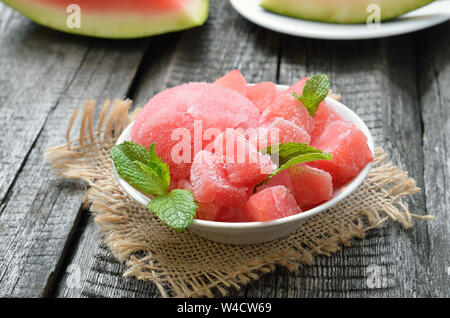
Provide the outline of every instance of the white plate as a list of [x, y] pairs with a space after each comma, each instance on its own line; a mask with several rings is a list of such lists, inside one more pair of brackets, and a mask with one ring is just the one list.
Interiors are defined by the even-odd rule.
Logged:
[[[313, 216], [332, 207], [352, 193], [364, 180], [371, 169], [372, 163], [369, 163], [360, 173], [359, 175], [335, 192], [332, 199], [312, 209], [299, 214], [266, 222], [243, 222], [239, 223], [207, 221], [195, 219], [189, 228], [192, 232], [211, 240], [224, 243], [239, 244], [250, 244], [266, 242], [286, 236], [295, 230]], [[373, 139], [368, 128], [362, 120], [350, 109], [334, 99], [327, 98], [326, 101], [344, 119], [351, 122], [367, 136], [369, 149], [374, 153], [374, 146]], [[119, 176], [114, 168], [115, 175], [122, 189], [138, 202], [146, 206], [150, 199], [134, 188]], [[117, 140], [116, 144], [131, 140], [131, 128], [133, 124], [132, 122], [122, 133]], [[289, 86], [277, 85], [278, 90], [285, 90]]]
[[450, 0], [437, 1], [429, 5], [403, 15], [395, 19], [380, 23], [378, 28], [370, 28], [365, 24], [338, 24], [317, 22], [298, 19], [277, 14], [268, 11], [262, 8], [259, 4], [262, 0], [230, 0], [232, 5], [242, 16], [256, 24], [271, 30], [291, 35], [312, 38], [338, 40], [352, 40], [378, 38], [399, 35], [427, 28], [446, 21], [450, 18]]

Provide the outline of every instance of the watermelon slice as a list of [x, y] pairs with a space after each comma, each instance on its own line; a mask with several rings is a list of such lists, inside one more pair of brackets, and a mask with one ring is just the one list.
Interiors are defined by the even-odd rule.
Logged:
[[312, 206], [322, 203], [331, 199], [333, 194], [332, 178], [330, 174], [322, 170], [310, 167], [304, 164], [300, 164], [293, 167], [289, 168], [289, 173], [292, 186], [292, 191], [299, 207], [305, 210], [305, 207]]
[[247, 95], [247, 85], [246, 80], [243, 76], [239, 70], [234, 70], [229, 72], [222, 77], [218, 79], [214, 82], [214, 84], [229, 88], [238, 92], [245, 96]]
[[263, 190], [251, 196], [247, 202], [243, 213], [252, 221], [268, 221], [280, 218], [297, 214], [303, 211], [298, 206], [290, 190], [283, 186], [275, 186]]
[[373, 160], [373, 155], [368, 145], [366, 136], [350, 122], [342, 121], [332, 121], [325, 129], [323, 133], [317, 141], [312, 145], [315, 147], [333, 155], [332, 160], [319, 160], [307, 164], [325, 171], [331, 174], [333, 185], [336, 188], [354, 178], [367, 164]]
[[[159, 34], [186, 29], [201, 25], [207, 20], [209, 5], [209, 0], [75, 0], [3, 0], [5, 3], [39, 24], [65, 32], [97, 37], [112, 38], [135, 38]], [[80, 13], [80, 28], [74, 27], [70, 28], [67, 22], [72, 11], [66, 11], [71, 4], [79, 5]]]
[[200, 203], [199, 201], [198, 206], [199, 208], [196, 213], [196, 218], [198, 219], [212, 221], [216, 221], [219, 214], [222, 208], [222, 207], [217, 204], [211, 203]]
[[374, 3], [379, 7], [381, 20], [391, 19], [425, 5], [434, 0], [378, 0], [374, 1], [370, 0], [281, 0], [262, 0], [261, 6], [270, 11], [281, 14], [309, 20], [315, 20], [323, 22], [346, 23], [365, 23], [371, 13], [369, 5]]

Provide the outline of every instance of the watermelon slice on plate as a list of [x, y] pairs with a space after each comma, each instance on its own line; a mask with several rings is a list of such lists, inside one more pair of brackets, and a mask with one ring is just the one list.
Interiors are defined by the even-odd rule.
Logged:
[[[65, 32], [96, 37], [113, 38], [135, 38], [148, 36], [186, 29], [201, 25], [205, 22], [208, 16], [209, 0], [79, 0], [75, 1], [71, 0], [3, 0], [3, 2], [20, 12], [32, 20], [42, 25]], [[78, 14], [79, 25], [71, 25], [70, 21], [75, 18], [71, 14]]]

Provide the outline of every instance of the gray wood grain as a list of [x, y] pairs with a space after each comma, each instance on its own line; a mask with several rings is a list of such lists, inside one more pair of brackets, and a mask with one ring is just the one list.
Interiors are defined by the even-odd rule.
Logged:
[[427, 209], [428, 213], [436, 217], [435, 221], [428, 223], [428, 232], [430, 248], [422, 257], [428, 268], [428, 281], [430, 285], [430, 296], [437, 297], [450, 297], [450, 218], [449, 214], [450, 206], [450, 84], [450, 44], [448, 40], [450, 36], [450, 22], [419, 35], [418, 45], [420, 49], [419, 70], [419, 88], [420, 92], [423, 123], [423, 148], [425, 189]]
[[[19, 40], [9, 41], [2, 60], [8, 70], [11, 84], [10, 94], [1, 101], [2, 112], [6, 115], [3, 129], [11, 128], [16, 133], [9, 132], [2, 136], [2, 146], [9, 147], [6, 156], [13, 155], [15, 161], [9, 161], [2, 155], [0, 162], [2, 169], [14, 169], [18, 160], [20, 166], [2, 204], [0, 218], [0, 297], [34, 297], [47, 295], [61, 266], [76, 224], [78, 224], [80, 207], [84, 186], [80, 183], [57, 180], [43, 156], [44, 149], [63, 142], [69, 117], [75, 108], [81, 106], [85, 99], [123, 98], [129, 89], [145, 49], [146, 40], [117, 42], [98, 40], [90, 43], [91, 39], [74, 37], [33, 25], [23, 18], [16, 26], [19, 32], [24, 34]], [[8, 69], [7, 60], [23, 67], [35, 67], [28, 76], [17, 69]], [[25, 160], [22, 165], [19, 160]]]

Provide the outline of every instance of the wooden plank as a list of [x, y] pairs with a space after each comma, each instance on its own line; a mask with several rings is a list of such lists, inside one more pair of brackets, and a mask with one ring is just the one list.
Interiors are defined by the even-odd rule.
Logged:
[[[246, 77], [250, 81], [276, 80], [278, 58], [279, 36], [259, 28], [240, 18], [227, 1], [211, 1], [210, 17], [205, 26], [180, 33], [178, 42], [172, 43], [178, 36], [174, 35], [166, 36], [158, 39], [160, 47], [149, 50], [157, 53], [152, 58], [152, 63], [140, 75], [140, 80], [134, 91], [133, 99], [140, 105], [144, 104], [152, 95], [165, 88], [191, 81], [213, 81], [228, 71], [237, 68], [241, 69]], [[160, 295], [154, 285], [149, 282], [137, 282], [133, 283], [134, 279], [121, 279], [124, 268], [120, 266], [113, 266], [114, 262], [110, 254], [105, 252], [105, 247], [91, 242], [97, 242], [101, 239], [91, 225], [87, 225], [86, 233], [95, 233], [90, 236], [86, 234], [80, 241], [79, 246], [70, 262], [73, 267], [80, 266], [85, 274], [78, 285], [73, 288], [67, 287], [67, 282], [71, 280], [71, 272], [66, 272], [62, 277], [57, 294], [58, 297], [70, 296], [79, 297], [97, 296], [116, 297], [134, 296], [139, 297], [156, 297]], [[94, 277], [101, 279], [102, 284], [96, 285]]]
[[[56, 179], [49, 165], [42, 157], [45, 148], [63, 142], [69, 118], [74, 109], [88, 99], [123, 98], [129, 89], [135, 75], [146, 45], [146, 40], [124, 41], [114, 41], [98, 40], [86, 46], [86, 38], [73, 37], [35, 26], [30, 26], [26, 20], [22, 20], [22, 25], [16, 25], [17, 32], [27, 34], [27, 45], [16, 49], [17, 56], [11, 59], [18, 65], [27, 65], [29, 58], [35, 58], [30, 65], [43, 64], [47, 67], [37, 75], [30, 75], [30, 87], [22, 77], [25, 86], [23, 94], [28, 94], [26, 101], [22, 95], [20, 85], [10, 90], [14, 92], [7, 97], [8, 103], [15, 106], [21, 117], [9, 115], [5, 118], [12, 121], [8, 127], [14, 128], [17, 134], [7, 134], [5, 140], [8, 145], [25, 145], [32, 142], [33, 146], [28, 152], [3, 204], [0, 217], [0, 296], [17, 297], [34, 297], [47, 295], [61, 266], [62, 257], [67, 254], [73, 227], [79, 222], [79, 212], [84, 186], [76, 182], [61, 181]], [[40, 92], [51, 96], [51, 101], [43, 100], [38, 96]], [[18, 82], [22, 74], [16, 69], [9, 72], [11, 76], [15, 74]], [[24, 132], [36, 130], [35, 141]], [[27, 116], [39, 121], [43, 128], [36, 126]], [[67, 79], [63, 78], [62, 73], [73, 74]], [[80, 57], [73, 52], [86, 51]], [[47, 60], [39, 55], [50, 55]], [[58, 46], [60, 42], [67, 43], [63, 46]], [[46, 88], [46, 84], [53, 84], [50, 88]], [[12, 47], [14, 43], [8, 43], [8, 47]], [[29, 37], [36, 33], [36, 37]], [[14, 112], [6, 110], [8, 114]]]
[[427, 264], [430, 288], [430, 297], [450, 297], [450, 217], [448, 212], [450, 208], [450, 194], [449, 190], [450, 180], [450, 111], [449, 107], [450, 103], [450, 44], [448, 40], [450, 36], [450, 23], [448, 22], [442, 25], [424, 32], [419, 38], [418, 45], [421, 53], [419, 63], [419, 83], [423, 123], [423, 146], [425, 191], [427, 202], [427, 209], [429, 214], [436, 216], [436, 220], [428, 223], [428, 230], [430, 250], [422, 256], [422, 261]]
[[38, 26], [0, 2], [0, 70], [0, 133], [1, 137], [0, 142], [0, 204], [4, 204], [8, 192], [18, 172], [22, 167], [49, 114], [57, 104], [62, 94], [74, 79], [89, 49], [91, 39], [87, 38], [69, 36]]
[[[411, 35], [399, 38], [375, 41], [341, 42], [304, 40], [287, 37], [282, 53], [280, 69], [280, 83], [289, 84], [306, 75], [322, 72], [329, 74], [333, 90], [342, 94], [344, 103], [350, 107], [364, 119], [374, 136], [376, 144], [384, 147], [395, 163], [408, 170], [417, 181], [419, 186], [423, 186], [423, 158], [421, 142], [422, 137], [420, 107], [417, 101], [415, 47]], [[298, 273], [291, 274], [284, 271], [279, 271], [276, 285], [264, 284], [264, 280], [254, 283], [249, 290], [251, 295], [255, 294], [254, 290], [262, 290], [267, 294], [267, 288], [271, 289], [270, 294], [280, 297], [382, 297], [405, 296], [427, 296], [430, 292], [426, 273], [427, 269], [421, 258], [427, 253], [429, 246], [427, 225], [419, 221], [413, 229], [404, 232], [398, 225], [390, 224], [370, 233], [365, 240], [355, 241], [353, 246], [342, 251], [331, 257], [317, 257], [314, 265], [302, 268]], [[405, 202], [409, 209], [420, 214], [425, 212], [425, 198], [422, 192]], [[371, 267], [380, 272], [382, 285], [378, 288], [367, 284]]]

